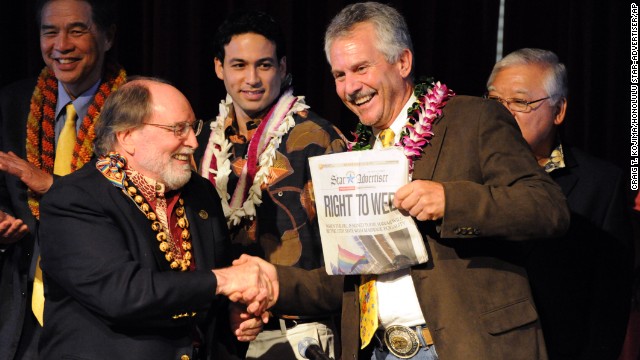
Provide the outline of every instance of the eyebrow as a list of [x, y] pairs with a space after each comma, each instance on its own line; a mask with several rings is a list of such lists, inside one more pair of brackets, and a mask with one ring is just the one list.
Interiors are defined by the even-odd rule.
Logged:
[[[68, 24], [66, 27], [67, 29], [76, 27], [89, 28], [90, 28], [90, 24], [89, 24], [79, 21]], [[41, 30], [55, 29], [59, 27], [54, 25], [48, 24], [42, 24], [40, 27]]]
[[[261, 58], [255, 61], [256, 63], [260, 63], [267, 62], [275, 63], [277, 62], [276, 59], [275, 59], [271, 57], [264, 57], [266, 58]], [[241, 58], [229, 58], [229, 62], [245, 62], [245, 63], [249, 62], [248, 60]]]

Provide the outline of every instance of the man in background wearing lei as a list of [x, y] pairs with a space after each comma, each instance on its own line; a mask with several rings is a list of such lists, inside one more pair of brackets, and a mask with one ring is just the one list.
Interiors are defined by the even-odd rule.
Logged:
[[550, 360], [569, 359], [618, 359], [625, 336], [631, 301], [631, 278], [633, 266], [633, 247], [624, 186], [626, 179], [622, 170], [610, 163], [592, 156], [561, 140], [561, 127], [564, 122], [568, 101], [568, 87], [567, 70], [554, 53], [548, 50], [525, 48], [511, 53], [496, 63], [488, 79], [486, 97], [500, 102], [511, 111], [540, 166], [559, 184], [567, 199], [571, 214], [570, 230], [559, 239], [536, 241], [527, 257], [526, 267], [534, 297], [540, 316]]
[[[39, 200], [52, 184], [56, 175], [63, 175], [81, 168], [92, 156], [93, 126], [106, 98], [125, 81], [125, 71], [108, 56], [115, 34], [115, 7], [111, 0], [44, 0], [37, 3], [37, 14], [40, 27], [40, 48], [46, 65], [37, 79], [24, 80], [8, 86], [0, 92], [0, 246], [3, 250], [0, 256], [0, 359], [35, 359], [37, 355], [37, 342], [41, 328], [42, 294], [35, 296], [36, 303], [32, 312], [32, 285], [35, 279], [40, 285], [39, 249], [34, 240], [34, 233], [39, 216]], [[67, 119], [72, 120], [65, 133]], [[64, 141], [58, 141], [64, 131]]]
[[[323, 266], [322, 248], [315, 209], [308, 157], [343, 151], [345, 143], [341, 134], [333, 125], [310, 111], [302, 96], [294, 96], [287, 77], [284, 36], [273, 18], [262, 12], [245, 12], [230, 16], [218, 29], [215, 44], [215, 70], [218, 77], [223, 81], [228, 94], [220, 105], [220, 113], [210, 126], [211, 130], [202, 161], [201, 174], [215, 185], [220, 195], [234, 245], [239, 253], [248, 253], [259, 256], [275, 264], [313, 269]], [[318, 339], [322, 347], [334, 356], [333, 324], [330, 313], [312, 317], [306, 317], [286, 311], [276, 314], [256, 340], [251, 342], [245, 357], [265, 359], [299, 359], [297, 343], [305, 337]]]
[[401, 211], [414, 216], [430, 257], [426, 263], [378, 276], [376, 280], [362, 279], [358, 275], [330, 276], [322, 269], [311, 271], [271, 265], [258, 258], [243, 257], [241, 261], [256, 261], [279, 283], [279, 295], [273, 311], [286, 310], [309, 314], [342, 309], [342, 354], [345, 359], [436, 359], [521, 360], [546, 359], [544, 340], [524, 269], [517, 261], [522, 240], [557, 236], [566, 230], [570, 216], [560, 189], [537, 164], [511, 115], [495, 103], [477, 97], [455, 96], [443, 83], [413, 84], [413, 45], [405, 20], [397, 10], [379, 3], [367, 2], [347, 6], [330, 23], [325, 35], [325, 48], [339, 97], [359, 118], [358, 142], [351, 149], [382, 148], [388, 143], [403, 149], [410, 162], [412, 181], [396, 190], [393, 205]]

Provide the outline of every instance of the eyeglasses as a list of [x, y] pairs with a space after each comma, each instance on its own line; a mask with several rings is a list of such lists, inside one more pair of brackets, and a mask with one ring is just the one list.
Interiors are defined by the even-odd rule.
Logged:
[[169, 131], [173, 131], [174, 135], [179, 138], [183, 138], [187, 136], [189, 129], [193, 130], [195, 136], [199, 135], [202, 129], [203, 125], [203, 120], [199, 119], [192, 123], [187, 122], [189, 121], [180, 122], [173, 125], [169, 125], [149, 123], [143, 123], [144, 125], [148, 125], [157, 127], [162, 128]]
[[532, 101], [527, 101], [523, 99], [512, 98], [504, 99], [497, 96], [491, 96], [485, 93], [484, 98], [487, 99], [497, 101], [501, 103], [505, 106], [512, 111], [526, 113], [530, 112], [534, 109], [530, 105], [549, 99], [551, 97], [549, 96], [539, 99]]

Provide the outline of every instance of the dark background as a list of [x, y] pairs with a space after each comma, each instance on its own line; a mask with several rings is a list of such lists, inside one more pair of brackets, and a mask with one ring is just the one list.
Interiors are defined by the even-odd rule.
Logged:
[[[224, 85], [215, 77], [210, 42], [216, 28], [227, 15], [236, 10], [251, 8], [268, 12], [280, 23], [287, 37], [288, 67], [293, 76], [296, 93], [306, 96], [307, 103], [319, 114], [335, 123], [346, 134], [355, 127], [356, 119], [338, 99], [323, 51], [323, 33], [330, 19], [345, 5], [354, 1], [326, 0], [317, 1], [295, 0], [114, 0], [119, 10], [117, 41], [114, 49], [121, 63], [130, 74], [159, 76], [170, 80], [189, 97], [197, 117], [208, 119], [216, 116], [219, 101], [224, 97]], [[569, 105], [565, 128], [564, 141], [577, 145], [592, 154], [611, 161], [629, 173], [630, 151], [629, 77], [630, 71], [630, 2], [550, 0], [528, 1], [506, 0], [504, 30], [504, 54], [523, 47], [539, 47], [554, 51], [567, 66], [569, 73]], [[496, 59], [496, 36], [498, 24], [499, 0], [473, 1], [434, 0], [408, 1], [395, 0], [389, 3], [399, 9], [407, 19], [414, 43], [416, 74], [433, 76], [460, 94], [483, 95], [487, 78]], [[43, 65], [38, 46], [38, 32], [33, 9], [34, 0], [2, 0], [0, 7], [0, 87], [21, 78], [36, 76]]]

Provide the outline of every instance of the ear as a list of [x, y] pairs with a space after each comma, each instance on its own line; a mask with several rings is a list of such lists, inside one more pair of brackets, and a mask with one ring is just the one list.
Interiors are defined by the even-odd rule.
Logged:
[[223, 64], [221, 60], [216, 57], [215, 59], [214, 57], [214, 64], [215, 72], [217, 76], [220, 80], [224, 80], [223, 69]]
[[135, 148], [134, 141], [135, 134], [133, 133], [135, 129], [127, 129], [129, 130], [120, 131], [116, 133], [117, 145], [122, 150], [128, 155], [132, 156], [135, 152]]
[[115, 24], [112, 24], [107, 30], [104, 35], [105, 35], [105, 51], [106, 51], [110, 50], [113, 45], [117, 28]]
[[554, 125], [558, 126], [563, 123], [565, 117], [567, 105], [567, 100], [566, 98], [562, 98], [558, 104], [557, 103], [556, 114], [554, 120]]
[[285, 81], [284, 80], [287, 74], [286, 57], [287, 56], [283, 56], [280, 61], [279, 64], [278, 70], [280, 77], [281, 81]]
[[408, 49], [404, 49], [401, 54], [396, 63], [398, 67], [400, 74], [403, 78], [407, 78], [410, 74], [412, 68], [413, 56], [412, 52]]

